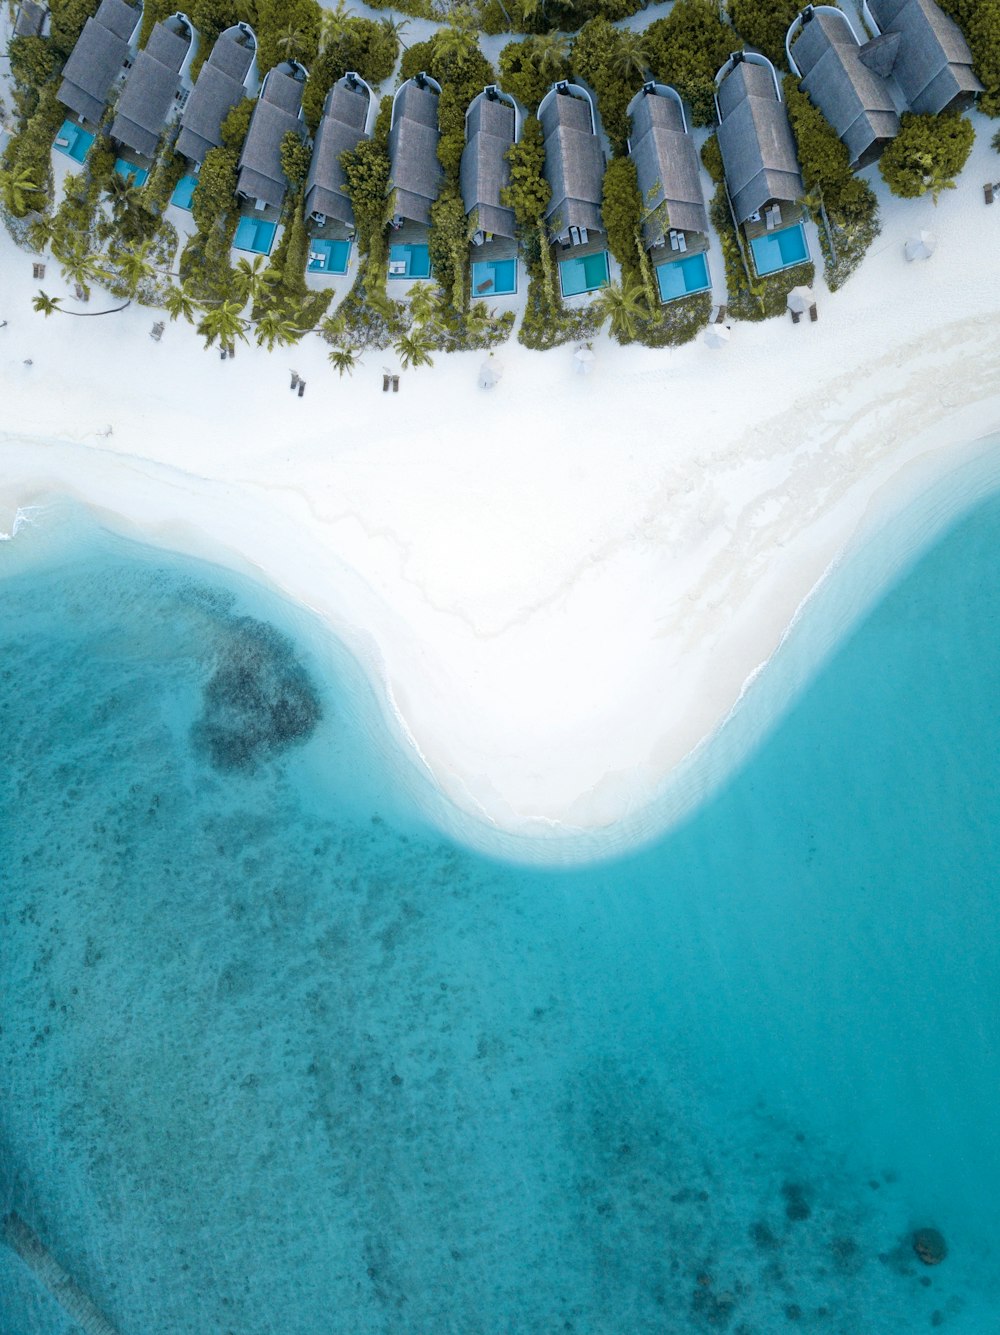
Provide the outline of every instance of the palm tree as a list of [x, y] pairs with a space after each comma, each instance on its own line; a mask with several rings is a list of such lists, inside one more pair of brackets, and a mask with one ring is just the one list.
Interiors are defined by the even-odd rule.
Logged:
[[59, 256], [60, 268], [67, 281], [79, 287], [85, 300], [90, 297], [90, 284], [103, 278], [104, 274], [99, 257], [85, 248], [85, 242], [75, 237], [73, 245]]
[[337, 0], [336, 8], [322, 10], [320, 16], [320, 28], [318, 50], [320, 55], [324, 54], [329, 47], [344, 31], [344, 22], [347, 16], [344, 0]]
[[218, 305], [206, 311], [198, 325], [198, 331], [206, 340], [206, 347], [211, 346], [217, 337], [224, 348], [233, 344], [236, 337], [246, 342], [246, 323], [241, 317], [242, 303], [234, 301], [223, 301]]
[[394, 347], [404, 369], [411, 367], [417, 368], [423, 365], [433, 366], [433, 359], [430, 354], [434, 345], [428, 336], [419, 328], [415, 328], [410, 333], [401, 335]]
[[31, 245], [37, 252], [42, 253], [51, 244], [55, 231], [55, 219], [53, 214], [45, 213], [38, 216], [31, 224], [28, 230], [28, 238]]
[[391, 17], [385, 17], [379, 21], [389, 37], [391, 37], [397, 45], [397, 50], [401, 46], [406, 49], [405, 45], [402, 40], [403, 33], [410, 25], [408, 19], [394, 19]]
[[530, 53], [532, 61], [541, 77], [554, 80], [563, 75], [568, 55], [569, 45], [568, 38], [556, 32], [549, 33], [530, 39]]
[[634, 339], [640, 321], [649, 315], [642, 286], [637, 283], [626, 285], [616, 282], [610, 282], [603, 290], [598, 300], [598, 307], [603, 317], [609, 319], [612, 333], [621, 341]]
[[122, 283], [128, 295], [134, 298], [142, 285], [154, 275], [155, 269], [148, 257], [151, 250], [151, 242], [145, 241], [137, 246], [123, 249], [116, 259]]
[[306, 40], [306, 36], [302, 29], [293, 24], [289, 24], [277, 39], [276, 46], [286, 58], [302, 50]]
[[478, 46], [475, 25], [475, 20], [466, 6], [462, 6], [452, 11], [446, 25], [438, 29], [433, 35], [432, 40], [435, 56], [445, 64], [455, 63], [467, 57]]
[[272, 351], [276, 344], [284, 346], [296, 342], [304, 332], [295, 320], [285, 311], [278, 309], [272, 309], [265, 312], [256, 323], [255, 340], [258, 346], [266, 345], [268, 352]]
[[645, 78], [649, 63], [648, 45], [643, 33], [625, 29], [619, 32], [615, 49], [611, 52], [610, 69], [616, 78], [627, 84], [640, 82]]
[[139, 188], [131, 176], [127, 177], [116, 171], [111, 174], [106, 193], [112, 205], [113, 212], [117, 215], [133, 207], [138, 203], [139, 195]]
[[60, 303], [61, 299], [50, 296], [40, 289], [38, 294], [33, 300], [33, 309], [37, 312], [42, 313], [46, 318], [60, 308]]
[[352, 374], [358, 359], [355, 352], [347, 348], [335, 347], [329, 351], [328, 359], [338, 372], [341, 378], [345, 373]]
[[440, 290], [425, 282], [417, 282], [408, 290], [407, 295], [410, 305], [410, 312], [413, 320], [416, 324], [421, 326], [435, 323]]
[[264, 292], [266, 287], [274, 283], [279, 275], [270, 271], [269, 262], [264, 256], [258, 255], [251, 261], [244, 257], [240, 259], [235, 267], [235, 281], [233, 286], [234, 296], [244, 304], [249, 300], [251, 306], [255, 305]]
[[17, 217], [23, 217], [30, 207], [30, 196], [40, 193], [41, 189], [29, 170], [24, 169], [18, 172], [6, 170], [0, 172], [0, 194], [7, 209]]
[[172, 284], [168, 288], [165, 295], [163, 305], [172, 321], [182, 317], [193, 323], [197, 308], [193, 299], [186, 289], [182, 286]]

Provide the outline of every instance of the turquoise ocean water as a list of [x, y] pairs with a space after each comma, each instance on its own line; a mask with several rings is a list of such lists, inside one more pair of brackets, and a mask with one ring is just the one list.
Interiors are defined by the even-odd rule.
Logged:
[[[881, 599], [737, 771], [680, 825], [637, 853], [570, 869], [521, 866], [472, 852], [431, 828], [415, 771], [397, 751], [359, 669], [294, 608], [217, 570], [114, 539], [65, 512], [0, 546], [0, 1215], [20, 1215], [122, 1335], [320, 1335], [324, 1332], [513, 1335], [811, 1331], [842, 1335], [996, 1332], [1000, 1305], [1000, 981], [996, 901], [1000, 804], [1000, 497], [964, 516]], [[7, 1335], [67, 1335], [76, 1328], [12, 1248], [0, 1244], [0, 1331]], [[933, 1270], [918, 1263], [907, 1239], [921, 1225], [941, 1229], [950, 1254]]]

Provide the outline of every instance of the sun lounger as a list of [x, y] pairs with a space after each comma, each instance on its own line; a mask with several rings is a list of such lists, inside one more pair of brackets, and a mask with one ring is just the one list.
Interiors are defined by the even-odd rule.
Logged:
[[681, 252], [686, 252], [687, 248], [686, 237], [682, 234], [678, 234], [678, 250]]
[[801, 318], [801, 311], [791, 310], [790, 309], [790, 313], [793, 324], [798, 324]]
[[398, 392], [399, 388], [399, 379], [400, 379], [398, 375], [393, 375], [391, 378], [392, 392]]
[[818, 322], [818, 313], [817, 306], [815, 303], [810, 306], [809, 310], [810, 322]]
[[991, 205], [994, 201], [994, 183], [987, 183], [983, 185], [984, 195], [984, 200], [987, 205]]
[[477, 293], [482, 293], [488, 291], [494, 286], [493, 279], [487, 278], [478, 284], [475, 289]]
[[773, 215], [768, 211], [765, 215], [766, 230], [770, 231], [774, 230], [775, 223], [774, 222]]
[[382, 392], [388, 392], [390, 385], [391, 378], [389, 374], [384, 374], [383, 379]]
[[68, 148], [70, 143], [69, 139], [65, 137], [60, 137], [55, 140], [56, 147], [63, 148]]
[[726, 320], [727, 314], [727, 305], [722, 304], [714, 308], [710, 323], [718, 324], [722, 323]]

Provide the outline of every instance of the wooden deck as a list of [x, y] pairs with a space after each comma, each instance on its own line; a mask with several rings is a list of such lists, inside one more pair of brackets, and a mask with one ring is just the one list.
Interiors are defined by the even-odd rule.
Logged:
[[744, 234], [749, 241], [796, 224], [805, 220], [806, 216], [805, 210], [800, 205], [780, 201], [781, 220], [775, 228], [768, 229], [763, 211], [759, 222], [747, 221], [744, 225]]

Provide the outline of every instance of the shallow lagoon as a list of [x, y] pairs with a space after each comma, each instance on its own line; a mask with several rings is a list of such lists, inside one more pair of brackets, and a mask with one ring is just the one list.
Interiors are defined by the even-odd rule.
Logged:
[[[879, 604], [740, 770], [681, 827], [633, 857], [565, 872], [502, 865], [442, 839], [424, 818], [419, 779], [394, 749], [359, 671], [300, 617], [256, 588], [96, 533], [22, 534], [0, 554], [0, 695], [6, 758], [0, 789], [4, 865], [0, 955], [0, 1205], [25, 1217], [121, 1332], [263, 1332], [732, 1332], [987, 1331], [1000, 1301], [994, 1207], [1000, 1188], [997, 873], [1000, 499], [959, 522]], [[212, 752], [204, 727], [220, 665], [259, 662], [262, 622], [292, 636], [268, 642], [273, 680], [311, 683], [322, 717], [308, 738], [279, 751], [282, 727], [257, 729], [250, 755]], [[0, 1246], [0, 1329], [13, 1335], [56, 1335], [68, 1322], [15, 1256]], [[926, 1270], [900, 1241], [922, 1223], [941, 1227], [952, 1248], [943, 1266]]]

